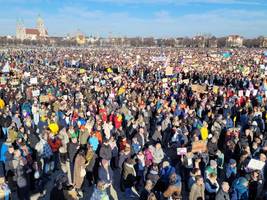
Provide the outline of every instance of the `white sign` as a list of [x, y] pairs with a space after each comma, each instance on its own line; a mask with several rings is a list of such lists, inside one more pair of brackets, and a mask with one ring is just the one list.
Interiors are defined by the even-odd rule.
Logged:
[[30, 84], [38, 84], [38, 82], [37, 77], [32, 78], [30, 80]]
[[29, 77], [30, 76], [30, 72], [24, 72], [24, 77]]
[[187, 153], [187, 148], [177, 148], [177, 155], [186, 155]]
[[253, 159], [251, 159], [247, 167], [248, 168], [254, 170], [262, 170], [265, 164], [265, 162], [259, 160]]
[[7, 61], [2, 70], [3, 73], [9, 73], [10, 71], [10, 66], [8, 62]]
[[152, 61], [155, 62], [165, 62], [167, 59], [168, 58], [164, 56], [161, 56], [157, 57], [152, 57]]
[[40, 94], [40, 90], [33, 90], [32, 93], [33, 98], [34, 97], [38, 97]]

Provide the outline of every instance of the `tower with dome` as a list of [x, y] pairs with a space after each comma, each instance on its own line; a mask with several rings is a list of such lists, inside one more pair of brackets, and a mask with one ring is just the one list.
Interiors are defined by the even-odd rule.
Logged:
[[36, 28], [26, 28], [24, 24], [24, 21], [20, 19], [20, 20], [17, 21], [16, 32], [16, 38], [22, 40], [28, 39], [30, 40], [34, 40], [43, 39], [47, 37], [48, 37], [48, 32], [45, 26], [44, 20], [42, 19], [40, 15], [39, 15], [36, 21]]

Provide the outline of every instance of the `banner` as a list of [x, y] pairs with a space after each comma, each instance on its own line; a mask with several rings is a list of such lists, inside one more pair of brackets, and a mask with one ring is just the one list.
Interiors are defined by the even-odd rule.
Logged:
[[157, 57], [152, 57], [152, 61], [155, 62], [165, 62], [167, 59], [168, 58], [164, 56], [161, 56]]

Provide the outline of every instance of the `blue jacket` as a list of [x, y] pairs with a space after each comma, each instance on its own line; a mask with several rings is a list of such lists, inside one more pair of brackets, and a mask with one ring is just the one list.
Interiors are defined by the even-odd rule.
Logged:
[[95, 137], [90, 137], [89, 139], [89, 143], [92, 147], [94, 152], [95, 151], [96, 151], [98, 147], [99, 143], [98, 139]]
[[0, 161], [1, 161], [5, 162], [6, 160], [5, 154], [8, 150], [8, 145], [7, 145], [4, 143], [0, 143]]

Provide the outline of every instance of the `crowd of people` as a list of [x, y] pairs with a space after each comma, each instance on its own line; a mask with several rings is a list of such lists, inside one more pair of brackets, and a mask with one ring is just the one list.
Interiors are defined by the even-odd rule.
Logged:
[[[57, 200], [83, 198], [88, 187], [92, 187], [93, 191], [87, 199], [96, 200], [117, 200], [121, 198], [147, 200], [176, 200], [180, 199], [199, 200], [267, 200], [267, 126], [267, 56], [263, 49], [188, 49], [163, 48], [50, 48], [28, 49], [0, 49], [1, 82], [0, 99], [0, 117], [1, 135], [0, 160], [1, 190], [7, 200], [16, 194], [19, 200], [27, 200], [35, 193]], [[47, 186], [52, 180], [55, 184], [51, 191], [47, 191]]]

